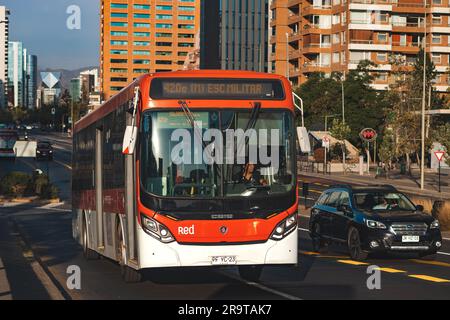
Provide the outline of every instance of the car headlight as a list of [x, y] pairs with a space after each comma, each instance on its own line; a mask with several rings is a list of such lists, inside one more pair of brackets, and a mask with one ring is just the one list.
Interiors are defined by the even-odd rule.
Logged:
[[270, 238], [277, 241], [281, 240], [294, 231], [297, 227], [297, 213], [294, 214], [288, 217], [279, 223], [274, 230]]
[[371, 220], [366, 219], [366, 223], [367, 227], [374, 229], [387, 229], [386, 225], [382, 223], [377, 221]]
[[52, 151], [51, 149], [49, 152], [50, 154], [54, 152]]
[[141, 214], [142, 228], [143, 226], [144, 231], [156, 239], [164, 243], [170, 243], [175, 241], [175, 239], [167, 227], [153, 219], [149, 217], [145, 216]]
[[440, 224], [438, 220], [434, 220], [430, 225], [430, 229], [438, 229], [440, 226]]
[[42, 152], [38, 150], [36, 152], [39, 154]]

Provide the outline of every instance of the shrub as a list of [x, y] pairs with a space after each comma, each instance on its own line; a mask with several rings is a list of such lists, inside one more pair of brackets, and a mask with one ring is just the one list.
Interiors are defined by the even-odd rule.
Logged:
[[19, 196], [30, 195], [31, 191], [30, 186], [32, 179], [31, 175], [21, 172], [11, 172], [2, 178], [0, 182], [0, 194], [8, 196]]
[[41, 199], [45, 199], [48, 200], [53, 199], [57, 199], [58, 195], [58, 189], [53, 185], [49, 183], [42, 185], [42, 190], [40, 196]]

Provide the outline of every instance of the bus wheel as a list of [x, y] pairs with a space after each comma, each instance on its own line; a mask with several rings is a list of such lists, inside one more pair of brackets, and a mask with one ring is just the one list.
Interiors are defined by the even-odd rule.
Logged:
[[263, 270], [263, 266], [239, 266], [239, 273], [242, 279], [252, 282], [258, 282], [260, 278]]
[[99, 254], [88, 247], [88, 235], [85, 217], [83, 217], [82, 237], [82, 242], [83, 254], [86, 260], [95, 260], [99, 259]]
[[142, 273], [139, 271], [129, 267], [125, 264], [126, 258], [126, 249], [123, 237], [122, 230], [119, 223], [118, 231], [117, 232], [118, 236], [117, 247], [117, 255], [119, 264], [121, 269], [121, 273], [123, 280], [127, 283], [138, 283], [142, 281]]

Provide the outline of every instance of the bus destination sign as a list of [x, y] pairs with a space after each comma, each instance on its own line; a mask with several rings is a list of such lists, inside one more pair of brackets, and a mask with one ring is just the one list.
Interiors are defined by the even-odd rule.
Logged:
[[284, 93], [281, 81], [275, 80], [243, 79], [190, 79], [170, 78], [166, 79], [160, 78], [152, 81], [151, 91], [150, 94], [152, 99], [198, 99], [221, 100], [231, 99], [240, 100], [251, 100], [255, 99], [262, 100], [280, 100], [284, 98]]

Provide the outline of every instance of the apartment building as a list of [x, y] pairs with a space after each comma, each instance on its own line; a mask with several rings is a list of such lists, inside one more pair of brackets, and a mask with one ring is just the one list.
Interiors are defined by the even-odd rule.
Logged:
[[200, 0], [180, 0], [176, 1], [148, 0], [101, 0], [101, 58], [100, 67], [102, 92], [105, 100], [118, 92], [135, 78], [146, 73], [170, 71], [182, 69], [188, 54], [193, 49], [195, 42], [195, 35], [199, 32], [200, 20]]
[[449, 68], [450, 40], [450, 4], [449, 0], [412, 0], [273, 0], [270, 5], [271, 12], [270, 33], [270, 71], [288, 76], [294, 85], [303, 83], [312, 72], [322, 72], [326, 74], [336, 71], [344, 72], [356, 68], [359, 62], [366, 59], [373, 61], [378, 65], [374, 71], [376, 79], [373, 85], [375, 89], [386, 90], [393, 79], [392, 73], [397, 67], [392, 62], [394, 57], [401, 62], [403, 68], [410, 68], [414, 62], [426, 36], [426, 46], [439, 74], [435, 84], [437, 91], [446, 92], [450, 84], [450, 77], [446, 74]]

